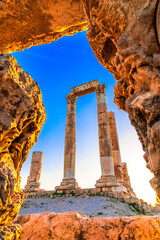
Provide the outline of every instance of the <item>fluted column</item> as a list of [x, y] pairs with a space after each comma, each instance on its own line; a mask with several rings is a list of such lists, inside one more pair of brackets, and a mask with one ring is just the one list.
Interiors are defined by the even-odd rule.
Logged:
[[120, 151], [118, 136], [116, 124], [114, 112], [110, 111], [111, 112], [108, 112], [109, 125], [110, 129], [110, 133], [112, 145], [112, 151], [114, 166], [115, 175], [118, 181], [118, 182], [122, 183], [123, 179], [122, 169], [122, 165]]
[[[76, 95], [74, 94], [70, 94], [66, 96], [67, 102], [67, 116], [66, 121], [65, 138], [64, 157], [64, 177], [61, 183], [60, 189], [64, 189], [62, 190], [69, 189], [73, 189], [78, 188], [78, 184], [76, 182], [75, 177], [75, 173], [76, 153], [76, 111], [75, 113], [76, 105]], [[58, 187], [55, 188], [58, 189]]]
[[95, 187], [102, 187], [104, 188], [108, 186], [116, 186], [117, 184], [115, 177], [114, 171], [114, 167], [112, 153], [112, 148], [110, 136], [110, 132], [108, 118], [107, 107], [105, 89], [105, 85], [100, 83], [96, 90], [97, 105], [98, 123], [99, 143], [100, 159], [102, 176], [101, 177], [96, 183]]
[[27, 179], [27, 185], [25, 187], [24, 192], [31, 191], [39, 191], [40, 186], [40, 182], [39, 181], [41, 173], [41, 169], [43, 157], [43, 152], [38, 151], [34, 151], [32, 154], [32, 158], [31, 162], [30, 173]]

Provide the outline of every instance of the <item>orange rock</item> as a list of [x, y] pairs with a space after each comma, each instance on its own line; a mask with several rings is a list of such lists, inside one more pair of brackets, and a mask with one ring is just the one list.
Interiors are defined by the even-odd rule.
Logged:
[[18, 216], [18, 218], [14, 221], [22, 226], [22, 231], [20, 239], [24, 240], [28, 239], [33, 240], [37, 239], [46, 240], [52, 239], [57, 240], [61, 239], [66, 240], [78, 240], [82, 239], [93, 240], [128, 240], [132, 239], [141, 240], [160, 240], [160, 216], [147, 216], [125, 217], [120, 217], [98, 218], [89, 218], [85, 216], [82, 216], [76, 212], [67, 212], [62, 214], [49, 213], [33, 214], [25, 216]]

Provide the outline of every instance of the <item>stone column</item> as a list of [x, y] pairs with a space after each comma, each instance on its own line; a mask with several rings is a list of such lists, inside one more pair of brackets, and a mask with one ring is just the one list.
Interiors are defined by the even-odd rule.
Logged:
[[116, 125], [115, 117], [114, 112], [110, 111], [111, 112], [108, 112], [109, 125], [110, 129], [110, 133], [112, 145], [112, 151], [114, 166], [115, 175], [119, 183], [121, 183], [123, 182], [122, 167], [121, 157], [120, 152], [118, 136]]
[[66, 96], [67, 102], [67, 116], [66, 120], [65, 139], [64, 158], [64, 177], [61, 183], [61, 185], [60, 187], [56, 187], [57, 190], [61, 190], [74, 189], [79, 188], [78, 185], [78, 184], [75, 179], [75, 173], [76, 153], [76, 114], [75, 110], [76, 106], [76, 95], [74, 94], [70, 94]]
[[96, 90], [97, 105], [98, 121], [99, 144], [100, 157], [101, 169], [102, 174], [101, 178], [97, 181], [95, 186], [98, 188], [104, 188], [101, 190], [107, 190], [107, 187], [113, 187], [118, 185], [116, 179], [115, 180], [114, 167], [112, 153], [112, 147], [111, 143], [109, 126], [108, 119], [107, 107], [105, 89], [105, 85], [100, 83]]
[[127, 191], [128, 195], [132, 197], [136, 197], [136, 195], [133, 190], [131, 185], [130, 178], [128, 172], [127, 163], [123, 162], [122, 165], [123, 182], [124, 187], [128, 190]]
[[30, 173], [27, 179], [27, 185], [25, 187], [24, 192], [33, 191], [37, 191], [42, 190], [38, 188], [40, 188], [40, 183], [39, 181], [41, 173], [41, 169], [43, 157], [43, 153], [39, 151], [36, 151], [32, 153], [32, 158], [31, 162]]

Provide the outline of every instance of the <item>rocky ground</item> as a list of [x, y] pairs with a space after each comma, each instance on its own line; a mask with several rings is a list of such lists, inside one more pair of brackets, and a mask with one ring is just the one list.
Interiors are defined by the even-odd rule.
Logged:
[[47, 197], [39, 198], [31, 198], [25, 199], [19, 213], [21, 215], [27, 215], [33, 213], [52, 212], [59, 213], [63, 213], [69, 211], [75, 211], [81, 214], [81, 215], [85, 215], [89, 217], [99, 217], [120, 216], [129, 216], [142, 215], [142, 213], [140, 213], [138, 209], [135, 209], [133, 205], [121, 202], [117, 199], [106, 197], [99, 196], [93, 197], [94, 196], [90, 197], [88, 196], [84, 198], [80, 197], [61, 197], [51, 198]]

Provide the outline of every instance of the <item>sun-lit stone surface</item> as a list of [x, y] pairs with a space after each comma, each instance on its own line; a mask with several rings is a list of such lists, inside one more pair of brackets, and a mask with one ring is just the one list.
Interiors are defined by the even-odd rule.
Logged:
[[87, 36], [90, 44], [99, 62], [106, 68], [113, 73], [117, 82], [114, 88], [115, 95], [114, 100], [118, 107], [128, 113], [131, 123], [135, 127], [145, 153], [144, 157], [148, 167], [155, 176], [151, 181], [152, 186], [160, 197], [160, 110], [160, 50], [158, 42], [159, 30], [159, 16], [160, 12], [159, 7], [157, 9], [157, 0], [143, 0], [129, 1], [121, 0], [122, 1], [112, 0], [107, 1], [101, 0], [82, 0], [88, 19], [88, 29]]
[[89, 218], [85, 216], [82, 216], [76, 212], [68, 212], [62, 214], [50, 213], [34, 214], [23, 216], [18, 216], [15, 222], [22, 225], [22, 233], [20, 239], [23, 240], [29, 239], [31, 240], [40, 239], [47, 240], [52, 239], [59, 240], [61, 239], [66, 240], [70, 239], [75, 240], [83, 239], [92, 240], [114, 240], [118, 239], [125, 240], [135, 239], [152, 240], [160, 240], [160, 217], [158, 216], [150, 217], [152, 216], [120, 217], [98, 218]]
[[28, 48], [32, 46], [37, 45], [48, 43], [55, 41], [61, 37], [68, 35], [72, 35], [77, 32], [87, 30], [87, 24], [86, 17], [84, 13], [83, 8], [79, 0], [61, 0], [56, 1], [52, 0], [39, 0], [35, 1], [31, 0], [23, 1], [10, 1], [4, 0], [0, 2], [0, 33], [1, 31], [0, 40], [0, 52], [4, 53], [22, 50]]
[[42, 126], [45, 120], [45, 111], [43, 106], [41, 93], [37, 83], [26, 73], [22, 69], [11, 55], [7, 54], [1, 54], [0, 57], [0, 129], [0, 227], [9, 223], [17, 216], [23, 200], [23, 193], [20, 187], [20, 171], [24, 162], [27, 158], [30, 149], [34, 144], [36, 142]]

